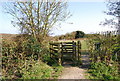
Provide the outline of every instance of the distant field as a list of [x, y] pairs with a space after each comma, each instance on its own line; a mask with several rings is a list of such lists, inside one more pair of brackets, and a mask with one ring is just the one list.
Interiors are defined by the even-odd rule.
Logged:
[[1, 39], [7, 39], [8, 40], [13, 38], [17, 36], [19, 34], [0, 34]]
[[80, 40], [81, 42], [82, 48], [81, 46], [82, 50], [88, 50], [88, 46], [86, 40]]

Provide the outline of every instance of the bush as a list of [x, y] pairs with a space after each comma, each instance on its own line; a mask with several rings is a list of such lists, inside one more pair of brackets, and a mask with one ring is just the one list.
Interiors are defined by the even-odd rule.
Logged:
[[120, 79], [118, 75], [118, 70], [117, 66], [113, 65], [114, 66], [108, 66], [104, 63], [103, 63], [97, 62], [99, 63], [91, 63], [91, 65], [89, 70], [90, 74], [91, 72], [94, 77], [95, 78], [107, 80], [112, 79]]
[[[119, 52], [120, 50], [120, 44], [118, 42], [119, 38], [117, 41], [117, 36], [113, 35], [110, 36], [98, 35], [97, 34], [95, 35], [89, 39], [90, 56], [93, 63], [91, 65], [91, 69], [90, 69], [92, 74], [99, 79], [118, 79], [119, 75], [120, 77], [119, 70], [120, 72], [119, 66], [120, 62], [119, 58], [120, 58]], [[99, 49], [94, 49], [96, 48], [95, 44], [100, 44]]]
[[38, 42], [33, 38], [29, 36], [25, 37], [20, 37], [14, 41], [10, 42], [5, 40], [3, 40], [2, 45], [2, 64], [3, 78], [9, 78], [7, 79], [14, 78], [21, 78], [23, 74], [23, 71], [20, 71], [24, 68], [27, 68], [25, 69], [29, 68], [29, 63], [25, 63], [28, 61], [32, 60], [31, 62], [31, 64], [35, 64], [32, 61], [35, 61], [40, 60], [45, 53], [47, 51], [42, 50], [45, 48], [42, 48], [40, 43]]
[[[47, 47], [42, 45], [46, 45], [45, 43], [41, 44], [43, 43], [37, 41], [37, 40], [30, 36], [18, 36], [15, 40], [10, 42], [11, 41], [3, 40], [2, 45], [2, 79], [21, 79], [19, 78], [24, 79], [48, 79], [52, 77], [53, 78], [59, 75], [55, 73], [58, 73], [61, 68], [60, 68], [57, 66], [53, 67], [53, 68], [47, 65], [48, 64], [54, 63], [55, 66], [57, 64], [55, 63], [54, 62], [54, 61], [50, 59], [49, 51]], [[52, 73], [56, 74], [53, 77]], [[57, 68], [57, 72], [56, 70]], [[46, 63], [43, 63], [44, 62]]]
[[23, 77], [21, 76], [22, 72], [21, 74], [20, 70], [22, 68], [23, 62], [21, 59], [22, 59], [22, 56], [16, 52], [16, 48], [17, 44], [14, 42], [10, 42], [3, 40], [2, 45], [2, 74], [4, 78], [8, 78], [19, 77]]

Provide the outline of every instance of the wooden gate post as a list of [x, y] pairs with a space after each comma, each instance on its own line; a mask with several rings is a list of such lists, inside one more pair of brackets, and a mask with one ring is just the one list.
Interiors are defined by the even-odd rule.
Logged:
[[81, 60], [81, 45], [80, 41], [77, 42], [78, 50], [78, 62], [82, 61]]
[[75, 60], [77, 60], [76, 49], [76, 42], [74, 42], [74, 50]]
[[63, 43], [61, 41], [61, 64], [63, 64]]
[[62, 54], [61, 53], [62, 49], [60, 48], [62, 48], [62, 44], [60, 42], [58, 49], [58, 64], [61, 65], [62, 63], [62, 59], [61, 61]]
[[51, 47], [52, 49], [52, 44], [51, 43], [53, 42], [50, 42], [49, 45], [50, 57], [51, 59], [52, 57], [52, 53], [51, 55], [52, 52]]
[[75, 52], [74, 45], [74, 41], [72, 41], [72, 45], [73, 53], [72, 58], [73, 56], [73, 60], [75, 60]]

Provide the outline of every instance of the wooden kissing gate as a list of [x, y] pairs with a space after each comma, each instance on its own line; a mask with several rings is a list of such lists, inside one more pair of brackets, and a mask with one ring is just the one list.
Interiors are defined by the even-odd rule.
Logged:
[[51, 42], [49, 43], [50, 47], [49, 46], [50, 51], [50, 55], [51, 59], [57, 58], [56, 59], [59, 65], [62, 65], [63, 61], [65, 55], [71, 56], [71, 60], [75, 61], [73, 62], [81, 63], [81, 45], [80, 41], [74, 42], [76, 41], [71, 41], [73, 42]]

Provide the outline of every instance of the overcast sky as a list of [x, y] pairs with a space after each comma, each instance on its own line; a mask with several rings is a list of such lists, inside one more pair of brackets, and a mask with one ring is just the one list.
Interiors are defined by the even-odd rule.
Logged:
[[[68, 9], [71, 13], [72, 15], [67, 21], [62, 23], [61, 28], [55, 28], [53, 32], [54, 34], [52, 35], [59, 35], [79, 30], [84, 32], [87, 33], [102, 31], [111, 30], [111, 28], [101, 26], [100, 24], [99, 26], [100, 22], [104, 21], [105, 18], [110, 18], [110, 16], [108, 16], [104, 13], [103, 12], [107, 10], [105, 1], [103, 0], [102, 1], [94, 0], [88, 1], [86, 0], [82, 1], [84, 0], [78, 1], [80, 0], [74, 0], [76, 1], [71, 0], [68, 4], [69, 5]], [[19, 33], [18, 29], [12, 26], [11, 21], [11, 17], [8, 15], [2, 12], [2, 7], [0, 6], [0, 33], [10, 33], [12, 34]], [[3, 3], [1, 1], [0, 5]]]

